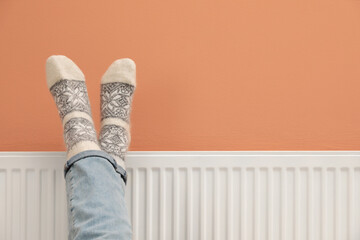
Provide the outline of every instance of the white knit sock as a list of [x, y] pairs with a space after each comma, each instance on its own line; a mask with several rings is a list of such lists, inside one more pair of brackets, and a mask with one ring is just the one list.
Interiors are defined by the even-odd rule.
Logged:
[[67, 150], [67, 160], [78, 153], [87, 150], [100, 150], [91, 114], [91, 110], [84, 75], [76, 64], [71, 60], [65, 56], [59, 55], [53, 55], [48, 58], [46, 62], [46, 75], [48, 87], [55, 101], [62, 123], [64, 131], [64, 140]]
[[132, 98], [136, 87], [136, 69], [135, 64], [131, 59], [126, 58], [114, 61], [103, 76], [101, 82], [101, 129], [99, 137], [100, 146], [102, 150], [112, 155], [119, 165], [126, 169], [125, 162], [125, 156], [131, 140], [130, 129], [130, 118]]

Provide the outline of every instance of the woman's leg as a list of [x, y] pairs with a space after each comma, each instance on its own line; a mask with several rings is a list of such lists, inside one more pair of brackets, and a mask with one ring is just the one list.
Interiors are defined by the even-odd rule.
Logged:
[[[46, 68], [48, 86], [57, 106], [64, 130], [64, 139], [67, 150], [67, 161], [64, 167], [68, 204], [69, 238], [78, 240], [91, 239], [131, 239], [131, 227], [124, 199], [126, 179], [126, 174], [124, 163], [118, 164], [113, 156], [106, 152], [101, 150], [96, 134], [91, 114], [91, 110], [86, 87], [84, 75], [74, 62], [64, 56], [52, 56], [47, 59]], [[111, 143], [113, 138], [106, 138], [107, 143]], [[126, 141], [126, 149], [130, 142]]]
[[86, 150], [72, 157], [67, 163], [65, 167], [65, 174], [67, 195], [68, 213], [69, 239], [84, 240], [97, 239], [130, 240], [132, 236], [132, 231], [127, 210], [125, 203], [125, 184], [124, 177], [126, 177], [125, 172], [115, 161], [112, 157], [105, 152], [96, 150]]

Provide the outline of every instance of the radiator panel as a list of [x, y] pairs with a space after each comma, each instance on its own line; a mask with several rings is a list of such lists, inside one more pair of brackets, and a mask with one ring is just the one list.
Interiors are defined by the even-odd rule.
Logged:
[[[184, 240], [221, 240], [225, 239], [264, 240], [303, 240], [351, 240], [360, 239], [360, 153], [355, 151], [319, 152], [246, 152], [130, 152], [127, 159], [128, 180], [126, 200], [133, 227], [134, 240]], [[58, 240], [67, 239], [67, 223], [65, 182], [63, 176], [64, 153], [52, 152], [2, 152], [0, 158], [0, 239], [54, 239]]]

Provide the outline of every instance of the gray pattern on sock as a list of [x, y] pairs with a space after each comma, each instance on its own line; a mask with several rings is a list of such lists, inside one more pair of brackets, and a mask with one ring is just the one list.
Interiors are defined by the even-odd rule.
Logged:
[[132, 97], [135, 87], [129, 84], [121, 82], [113, 82], [109, 83], [101, 84], [101, 120], [108, 118], [119, 118], [128, 123], [129, 123], [129, 119], [131, 108]]
[[77, 117], [76, 118], [72, 118], [64, 124], [64, 140], [66, 144], [68, 151], [72, 149], [73, 146], [79, 142], [84, 141], [90, 141], [94, 142], [98, 145], [98, 141], [96, 137], [96, 130], [95, 130], [92, 122], [85, 118]]
[[101, 149], [106, 152], [110, 154], [114, 155], [122, 159], [123, 160], [125, 160], [125, 154], [126, 154], [129, 142], [129, 138], [126, 129], [120, 126], [116, 125], [104, 125], [101, 130], [99, 138], [100, 144]]
[[59, 114], [62, 120], [66, 114], [71, 112], [76, 111], [84, 112], [91, 116], [91, 112], [89, 100], [85, 81], [75, 80], [62, 79], [54, 84], [50, 89], [50, 91], [53, 96], [58, 109]]

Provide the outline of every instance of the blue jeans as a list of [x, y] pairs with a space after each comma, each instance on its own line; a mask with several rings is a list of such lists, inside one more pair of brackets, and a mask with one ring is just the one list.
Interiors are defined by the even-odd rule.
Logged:
[[110, 155], [103, 151], [95, 150], [89, 150], [78, 153], [67, 161], [64, 167], [64, 174], [66, 182], [68, 221], [68, 226], [69, 232], [68, 239], [85, 240], [99, 239], [128, 240], [132, 239], [132, 230], [126, 205], [125, 200], [126, 171], [116, 163], [116, 162]]

